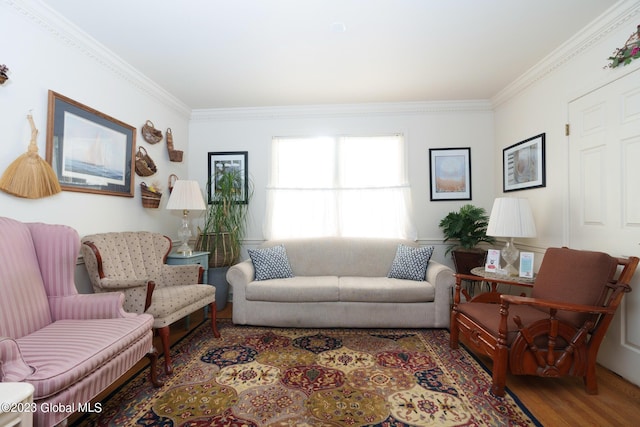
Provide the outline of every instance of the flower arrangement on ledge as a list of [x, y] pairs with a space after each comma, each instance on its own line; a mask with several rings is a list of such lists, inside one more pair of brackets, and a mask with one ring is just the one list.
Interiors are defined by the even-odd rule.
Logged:
[[615, 68], [621, 65], [628, 65], [633, 60], [640, 57], [640, 25], [638, 25], [636, 32], [631, 35], [623, 47], [615, 50], [612, 56], [608, 58], [611, 62], [604, 68]]

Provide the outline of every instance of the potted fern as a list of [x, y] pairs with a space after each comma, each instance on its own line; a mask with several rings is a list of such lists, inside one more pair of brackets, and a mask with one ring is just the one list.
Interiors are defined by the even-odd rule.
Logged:
[[470, 274], [470, 270], [475, 267], [483, 265], [486, 257], [486, 251], [477, 246], [483, 242], [491, 244], [495, 244], [495, 238], [486, 234], [489, 217], [484, 209], [470, 204], [466, 204], [457, 211], [451, 212], [444, 217], [439, 224], [444, 234], [445, 238], [442, 242], [450, 242], [445, 254], [451, 253], [457, 273]]

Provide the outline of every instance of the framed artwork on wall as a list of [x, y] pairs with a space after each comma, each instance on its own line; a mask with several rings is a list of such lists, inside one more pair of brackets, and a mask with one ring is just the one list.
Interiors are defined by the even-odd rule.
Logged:
[[55, 92], [49, 90], [46, 148], [46, 159], [51, 165], [63, 190], [129, 197], [134, 197], [132, 174], [134, 168], [134, 154], [136, 134], [136, 128]]
[[471, 200], [472, 196], [471, 185], [471, 171], [470, 148], [451, 148], [429, 149], [430, 159], [430, 201], [458, 200]]
[[230, 184], [236, 193], [236, 203], [248, 204], [248, 151], [241, 151], [239, 152], [208, 152], [208, 175], [209, 179], [207, 184], [208, 204], [216, 203], [216, 192], [220, 191], [221, 186]]
[[503, 191], [505, 192], [544, 187], [546, 186], [545, 169], [545, 132], [508, 147], [503, 150]]

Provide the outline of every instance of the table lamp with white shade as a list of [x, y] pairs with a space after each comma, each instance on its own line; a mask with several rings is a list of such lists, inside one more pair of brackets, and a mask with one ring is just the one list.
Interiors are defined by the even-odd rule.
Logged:
[[496, 198], [493, 205], [487, 229], [487, 235], [497, 237], [506, 237], [507, 241], [504, 247], [501, 251], [501, 255], [507, 264], [504, 270], [511, 276], [518, 276], [518, 271], [513, 265], [518, 259], [519, 255], [519, 251], [514, 244], [514, 238], [528, 238], [536, 236], [536, 228], [532, 213], [528, 199], [504, 197], [505, 198]]
[[171, 210], [179, 210], [183, 212], [182, 221], [177, 233], [182, 244], [175, 251], [189, 256], [193, 251], [188, 242], [192, 234], [188, 216], [189, 211], [201, 211], [206, 210], [206, 205], [203, 198], [198, 182], [189, 180], [176, 180], [167, 204], [166, 209]]

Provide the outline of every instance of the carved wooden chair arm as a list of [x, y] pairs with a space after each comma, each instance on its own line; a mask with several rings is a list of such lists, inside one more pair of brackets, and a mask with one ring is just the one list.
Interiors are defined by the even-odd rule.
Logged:
[[501, 300], [504, 308], [508, 311], [508, 304], [524, 305], [528, 305], [541, 308], [546, 308], [550, 309], [585, 313], [594, 314], [610, 314], [614, 313], [615, 309], [607, 307], [601, 307], [589, 305], [575, 304], [536, 298], [510, 295], [501, 295]]

